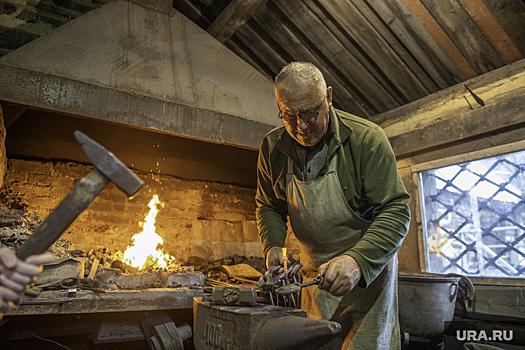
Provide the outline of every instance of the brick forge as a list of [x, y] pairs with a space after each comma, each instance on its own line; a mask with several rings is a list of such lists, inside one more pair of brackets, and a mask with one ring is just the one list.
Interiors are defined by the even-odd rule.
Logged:
[[[193, 256], [209, 261], [235, 255], [262, 257], [261, 249], [255, 221], [255, 188], [213, 181], [195, 180], [160, 173], [160, 169], [144, 172], [131, 167], [133, 171], [145, 182], [144, 186], [132, 199], [128, 198], [110, 182], [101, 193], [62, 235], [77, 249], [88, 251], [107, 248], [112, 251], [124, 251], [132, 242], [132, 236], [142, 231], [141, 224], [148, 212], [148, 204], [155, 193], [163, 203], [156, 218], [156, 231], [163, 239], [162, 252], [184, 261]], [[18, 193], [21, 201], [27, 204], [29, 217], [44, 220], [66, 196], [81, 178], [93, 170], [92, 165], [76, 162], [52, 161], [20, 159], [14, 156], [7, 160], [4, 121], [1, 104], [0, 109], [0, 179], [4, 192]], [[11, 137], [24, 140], [10, 147], [33, 147], [43, 140], [26, 138], [10, 128]], [[286, 245], [294, 259], [298, 260], [300, 251], [293, 233], [290, 229]], [[151, 154], [134, 153], [134, 157], [151, 157]], [[32, 119], [23, 123], [32, 123], [37, 119]], [[110, 131], [106, 137], [110, 137], [115, 130]], [[208, 171], [217, 171], [212, 166]], [[200, 171], [206, 171], [201, 164]], [[51, 118], [47, 115], [40, 118]]]
[[[163, 251], [181, 260], [185, 260], [192, 256], [198, 256], [209, 261], [236, 254], [247, 256], [262, 256], [255, 221], [255, 190], [238, 186], [204, 181], [194, 181], [156, 174], [136, 173], [146, 184], [132, 199], [127, 199], [123, 193], [110, 183], [101, 193], [62, 235], [77, 248], [87, 251], [91, 249], [106, 248], [113, 250], [125, 250], [132, 242], [132, 236], [142, 230], [138, 223], [143, 222], [149, 210], [148, 203], [155, 193], [165, 205], [160, 209], [156, 219], [157, 232], [163, 239]], [[36, 213], [41, 220], [45, 219], [49, 214], [71, 190], [81, 178], [93, 170], [92, 166], [75, 163], [9, 159], [3, 185], [14, 191], [19, 192], [22, 200], [28, 204], [29, 211]]]

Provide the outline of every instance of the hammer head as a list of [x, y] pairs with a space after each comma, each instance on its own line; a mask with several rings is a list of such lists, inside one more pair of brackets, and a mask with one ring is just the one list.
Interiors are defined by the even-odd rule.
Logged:
[[140, 179], [131, 171], [116, 157], [102, 146], [78, 130], [74, 132], [74, 134], [77, 140], [81, 145], [86, 154], [98, 171], [104, 175], [108, 180], [112, 182], [129, 197], [133, 195], [143, 186], [144, 182]]

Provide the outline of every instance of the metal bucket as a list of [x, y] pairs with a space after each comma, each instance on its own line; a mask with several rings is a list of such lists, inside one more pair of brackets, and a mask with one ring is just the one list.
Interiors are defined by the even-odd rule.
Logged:
[[423, 274], [411, 275], [399, 273], [398, 278], [399, 312], [399, 317], [401, 332], [407, 332], [411, 335], [423, 337], [433, 337], [444, 333], [445, 329], [445, 322], [452, 321], [454, 315], [456, 298], [458, 293], [460, 277], [451, 277], [435, 274]]

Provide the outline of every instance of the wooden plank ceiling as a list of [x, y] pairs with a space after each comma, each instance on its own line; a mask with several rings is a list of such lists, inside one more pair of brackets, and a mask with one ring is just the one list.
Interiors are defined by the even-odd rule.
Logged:
[[[525, 54], [525, 0], [173, 0], [173, 7], [212, 35], [267, 77], [273, 78], [286, 63], [293, 61], [310, 61], [320, 67], [334, 92], [334, 106], [366, 118], [385, 112], [435, 92], [522, 59]], [[13, 50], [104, 4], [111, 0], [0, 0], [0, 57]], [[136, 2], [158, 1], [169, 4], [169, 0], [132, 0]]]
[[265, 75], [273, 79], [284, 64], [293, 61], [309, 61], [320, 67], [334, 91], [334, 105], [365, 118], [390, 110], [448, 87], [522, 59], [525, 54], [525, 0], [267, 0], [176, 0], [173, 6]]

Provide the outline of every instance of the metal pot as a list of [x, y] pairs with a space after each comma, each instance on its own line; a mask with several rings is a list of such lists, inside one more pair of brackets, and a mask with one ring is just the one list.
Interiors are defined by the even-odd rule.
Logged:
[[398, 280], [399, 310], [399, 315], [400, 327], [402, 332], [407, 332], [411, 335], [423, 337], [433, 337], [444, 333], [445, 329], [445, 322], [451, 321], [454, 315], [456, 299], [459, 287], [460, 276], [455, 276], [451, 277], [435, 274], [423, 274], [411, 275], [399, 273]]

